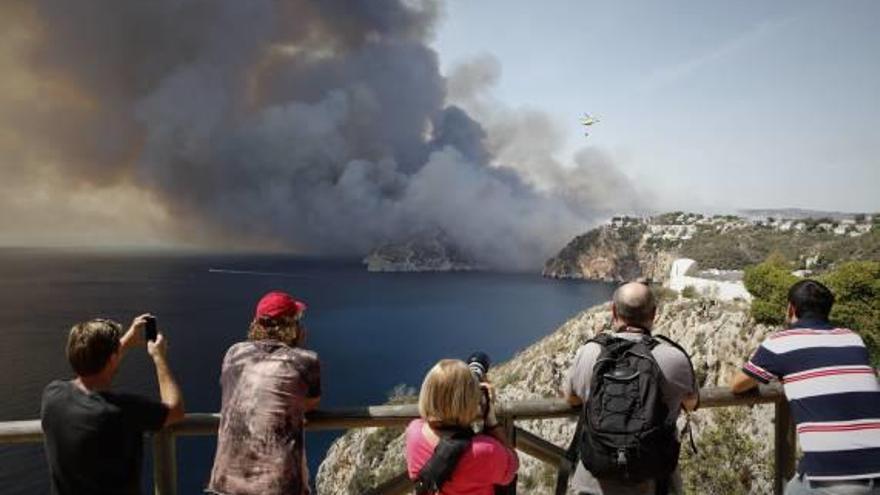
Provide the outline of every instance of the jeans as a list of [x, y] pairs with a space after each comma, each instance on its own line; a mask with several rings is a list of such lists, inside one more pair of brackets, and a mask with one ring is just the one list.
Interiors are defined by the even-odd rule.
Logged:
[[799, 475], [795, 475], [786, 486], [784, 493], [786, 495], [880, 495], [880, 479], [858, 480], [820, 481], [809, 481], [803, 478]]

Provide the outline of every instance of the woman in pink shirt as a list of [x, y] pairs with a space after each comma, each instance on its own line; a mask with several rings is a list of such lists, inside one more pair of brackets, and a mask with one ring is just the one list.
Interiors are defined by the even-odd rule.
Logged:
[[480, 384], [463, 361], [446, 359], [437, 363], [427, 374], [421, 388], [419, 400], [419, 410], [421, 418], [411, 422], [406, 431], [406, 454], [409, 477], [416, 481], [421, 470], [432, 456], [442, 437], [449, 438], [452, 434], [470, 436], [472, 425], [481, 415], [482, 385], [489, 391], [489, 399], [485, 416], [484, 432], [472, 436], [460, 456], [452, 473], [436, 493], [444, 495], [493, 495], [495, 485], [505, 485], [512, 482], [518, 469], [518, 457], [495, 416], [494, 392], [489, 384]]

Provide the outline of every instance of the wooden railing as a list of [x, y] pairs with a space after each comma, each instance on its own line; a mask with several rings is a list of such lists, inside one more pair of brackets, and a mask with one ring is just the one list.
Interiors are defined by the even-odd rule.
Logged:
[[[709, 388], [701, 390], [701, 408], [743, 406], [763, 403], [775, 403], [775, 472], [774, 493], [781, 495], [786, 481], [794, 474], [795, 452], [794, 427], [787, 403], [778, 384], [760, 387], [747, 394], [735, 395], [725, 388]], [[561, 399], [541, 399], [500, 403], [496, 414], [514, 437], [517, 449], [542, 461], [553, 465], [559, 470], [574, 471], [571, 463], [566, 457], [563, 448], [524, 430], [515, 427], [515, 421], [577, 416], [579, 408], [573, 408]], [[218, 413], [190, 413], [180, 422], [153, 435], [154, 483], [156, 495], [177, 495], [176, 438], [182, 436], [205, 436], [216, 435], [219, 419]], [[371, 406], [315, 411], [308, 415], [307, 430], [317, 430], [402, 426], [418, 416], [417, 406], [413, 404]], [[0, 444], [29, 443], [41, 443], [43, 436], [39, 420], [0, 422]], [[405, 473], [401, 473], [367, 493], [371, 495], [389, 495], [406, 493], [413, 488]]]

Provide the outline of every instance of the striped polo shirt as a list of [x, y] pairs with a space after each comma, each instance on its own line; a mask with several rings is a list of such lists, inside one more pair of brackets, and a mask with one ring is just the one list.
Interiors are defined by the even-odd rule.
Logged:
[[781, 380], [797, 426], [798, 441], [804, 454], [797, 471], [814, 480], [838, 480], [880, 477], [880, 386], [875, 370], [871, 367], [868, 352], [860, 336], [848, 329], [834, 327], [827, 322], [801, 320], [790, 329], [771, 334], [742, 368], [745, 373], [764, 384], [775, 378]]

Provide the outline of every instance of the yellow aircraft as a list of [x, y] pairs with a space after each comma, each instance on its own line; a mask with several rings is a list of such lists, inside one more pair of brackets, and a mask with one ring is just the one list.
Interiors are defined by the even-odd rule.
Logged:
[[588, 127], [599, 122], [599, 119], [592, 116], [587, 113], [584, 113], [584, 117], [580, 121], [581, 125], [585, 127], [584, 135], [589, 137], [589, 133], [586, 130]]

